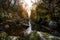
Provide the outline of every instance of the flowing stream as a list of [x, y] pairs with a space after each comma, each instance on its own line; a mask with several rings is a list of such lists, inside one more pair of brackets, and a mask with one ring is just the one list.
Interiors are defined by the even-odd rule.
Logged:
[[32, 6], [33, 5], [32, 0], [23, 0], [23, 6], [26, 10], [28, 14], [29, 21], [28, 24], [29, 22], [29, 27], [27, 29], [25, 33], [30, 34], [32, 30], [31, 27], [32, 27], [30, 21], [31, 12]]
[[[28, 24], [29, 22], [29, 27], [27, 29], [24, 33], [25, 35], [29, 35], [32, 31], [33, 33], [31, 22], [30, 20], [32, 19], [30, 19], [32, 6], [33, 4], [36, 0], [23, 0], [23, 8], [24, 6], [28, 14], [29, 21]], [[37, 31], [37, 35], [38, 33], [40, 37], [44, 40], [46, 39], [42, 36], [41, 37], [42, 33]], [[33, 2], [32, 3], [32, 1], [33, 1]]]

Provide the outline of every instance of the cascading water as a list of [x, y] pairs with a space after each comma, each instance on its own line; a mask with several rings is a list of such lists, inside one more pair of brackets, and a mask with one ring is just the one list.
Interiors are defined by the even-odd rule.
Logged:
[[[31, 12], [31, 11], [33, 3], [37, 2], [37, 0], [23, 0], [20, 2], [23, 2], [22, 6], [24, 7], [22, 8], [25, 8], [28, 14], [29, 21], [28, 24], [29, 22], [29, 27], [27, 29], [24, 33], [25, 35], [29, 35], [32, 31], [33, 32], [31, 24], [31, 18], [30, 20]], [[42, 34], [40, 32], [40, 35], [37, 30], [37, 35], [38, 33], [43, 40], [45, 40], [45, 38], [41, 36]]]
[[30, 20], [31, 13], [32, 5], [33, 4], [31, 0], [23, 0], [25, 1], [26, 9], [26, 10], [28, 14], [29, 21], [28, 24], [29, 22], [29, 26], [28, 29], [23, 33], [26, 34], [30, 34], [32, 32]]
[[27, 29], [24, 33], [25, 34], [30, 34], [32, 32], [31, 25], [30, 21], [32, 21], [30, 19], [32, 6], [35, 1], [36, 0], [20, 0], [20, 3], [22, 3], [22, 7], [27, 11], [28, 15], [29, 22], [27, 23], [29, 23], [29, 27]]

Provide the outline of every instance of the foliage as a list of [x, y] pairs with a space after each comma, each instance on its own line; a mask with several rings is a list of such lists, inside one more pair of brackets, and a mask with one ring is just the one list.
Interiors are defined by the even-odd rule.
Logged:
[[[17, 7], [16, 2], [16, 0], [14, 0], [14, 4], [11, 4], [11, 1], [13, 0], [1, 0], [0, 3], [0, 12], [2, 9], [2, 11], [6, 10], [5, 11], [11, 10], [12, 11], [16, 10], [16, 5]], [[12, 7], [12, 5], [13, 5], [13, 6]]]
[[[21, 36], [23, 37], [17, 36], [9, 36], [4, 32], [3, 32], [0, 38], [2, 38], [0, 40], [14, 40], [12, 39], [17, 40], [44, 40], [36, 33], [38, 32], [32, 32], [30, 35], [26, 36]], [[47, 40], [54, 40], [52, 39], [56, 40], [60, 40], [60, 37], [53, 36], [47, 33], [41, 33], [43, 34], [42, 38], [43, 37]]]
[[[36, 23], [36, 25], [39, 24], [40, 21], [41, 19], [40, 18], [42, 18], [44, 20], [45, 18], [47, 18], [47, 21], [52, 20], [54, 19], [54, 21], [56, 21], [57, 23], [60, 24], [60, 0], [43, 0], [43, 2], [42, 3], [39, 3], [39, 2], [36, 4], [37, 7], [36, 7], [36, 9], [34, 10], [33, 9], [31, 10], [31, 18]], [[4, 19], [4, 20], [7, 20], [8, 18], [7, 16], [5, 16], [3, 17], [2, 14], [7, 14], [8, 15], [9, 13], [12, 13], [14, 16], [13, 17], [17, 17], [13, 14], [18, 13], [18, 16], [21, 16], [21, 18], [20, 19], [22, 19], [23, 17], [22, 11], [26, 17], [26, 14], [25, 15], [26, 11], [25, 10], [23, 10], [23, 8], [21, 7], [21, 5], [19, 6], [19, 5], [16, 5], [16, 0], [14, 0], [14, 4], [11, 4], [11, 2], [12, 0], [0, 0], [0, 22], [2, 18], [2, 20]], [[21, 37], [18, 39], [17, 40], [39, 40], [41, 39], [39, 36], [36, 32], [34, 32], [27, 36], [23, 36], [23, 37]], [[1, 38], [2, 40], [6, 39], [7, 40], [7, 38], [9, 39], [12, 39], [13, 37], [12, 38], [9, 38], [7, 37], [8, 35], [5, 32], [2, 33]], [[14, 30], [12, 29], [8, 31], [11, 31], [11, 30], [13, 30], [12, 32], [14, 31], [16, 31], [17, 34], [19, 34], [19, 32], [22, 32], [20, 31], [18, 32], [16, 31], [18, 29], [14, 28]], [[18, 25], [20, 20], [18, 18], [16, 20]], [[40, 29], [39, 27], [40, 27], [40, 25], [36, 26], [36, 29]], [[50, 39], [48, 39], [48, 37], [46, 37], [47, 35], [43, 36], [46, 37], [47, 39], [50, 40]], [[56, 38], [53, 38], [51, 40]], [[22, 20], [25, 21], [25, 20]], [[18, 28], [20, 30], [20, 29]], [[24, 11], [24, 12], [23, 11]], [[10, 18], [9, 18], [10, 19]], [[4, 21], [5, 22], [5, 21]], [[15, 26], [14, 26], [15, 27]], [[39, 26], [39, 27], [38, 26]], [[42, 29], [42, 28], [41, 28]], [[44, 29], [43, 30], [44, 30]], [[11, 33], [12, 34], [12, 33]], [[51, 36], [50, 36], [51, 37]]]
[[36, 9], [34, 10], [32, 10], [32, 14], [35, 14], [33, 15], [32, 16], [33, 20], [39, 21], [40, 17], [44, 20], [44, 18], [48, 18], [46, 19], [50, 20], [54, 19], [55, 21], [60, 22], [59, 19], [60, 21], [60, 16], [59, 18], [60, 14], [59, 10], [60, 12], [59, 8], [60, 10], [59, 3], [60, 5], [59, 0], [43, 0], [43, 3], [38, 3]]

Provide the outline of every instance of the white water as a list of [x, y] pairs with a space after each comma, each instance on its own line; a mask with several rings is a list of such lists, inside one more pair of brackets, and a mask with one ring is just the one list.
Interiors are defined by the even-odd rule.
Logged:
[[24, 6], [28, 14], [29, 21], [28, 24], [29, 22], [29, 27], [27, 29], [24, 33], [24, 34], [28, 34], [27, 35], [31, 33], [32, 31], [30, 20], [31, 13], [32, 5], [33, 5], [32, 0], [24, 0], [23, 8]]
[[32, 27], [30, 21], [29, 22], [29, 26], [25, 32], [24, 31], [24, 35], [29, 35], [32, 31]]
[[[27, 29], [24, 33], [24, 35], [29, 35], [32, 31], [33, 33], [32, 26], [30, 21], [31, 19], [30, 18], [31, 14], [31, 10], [34, 3], [38, 1], [36, 0], [21, 0], [22, 3], [23, 1], [22, 6], [25, 10], [26, 8], [26, 10], [28, 14], [29, 21], [28, 24], [29, 22], [29, 27]], [[39, 34], [40, 37], [44, 40], [46, 39], [42, 36], [40, 35], [43, 35], [39, 32], [36, 33]]]

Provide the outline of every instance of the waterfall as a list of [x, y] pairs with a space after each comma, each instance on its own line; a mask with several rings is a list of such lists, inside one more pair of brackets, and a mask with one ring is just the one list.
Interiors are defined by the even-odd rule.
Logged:
[[27, 33], [27, 35], [31, 33], [32, 32], [30, 20], [31, 12], [32, 7], [33, 3], [32, 4], [31, 0], [24, 0], [25, 3], [24, 2], [23, 8], [25, 4], [25, 7], [25, 8], [28, 14], [29, 21], [28, 24], [29, 22], [29, 27], [27, 29], [24, 33], [26, 35]]
[[[23, 4], [22, 3], [23, 8], [25, 8], [28, 14], [29, 22], [28, 20], [29, 26], [24, 33], [25, 36], [26, 34], [26, 36], [30, 34], [32, 34], [30, 33], [35, 31], [32, 30], [31, 19], [30, 19], [32, 6], [34, 3], [35, 2], [37, 1], [35, 0], [22, 0]], [[44, 40], [46, 39], [43, 37], [41, 32], [36, 31], [37, 33], [37, 35], [38, 33], [40, 37]]]

